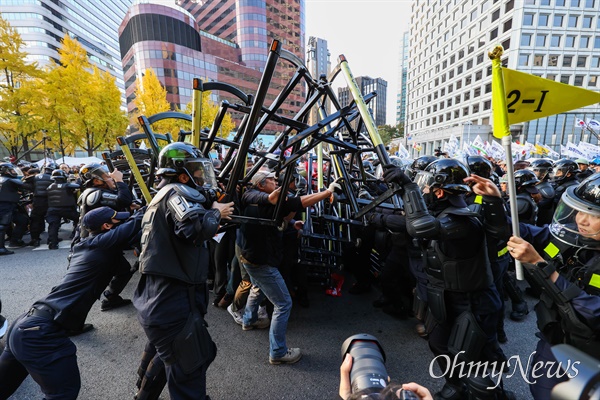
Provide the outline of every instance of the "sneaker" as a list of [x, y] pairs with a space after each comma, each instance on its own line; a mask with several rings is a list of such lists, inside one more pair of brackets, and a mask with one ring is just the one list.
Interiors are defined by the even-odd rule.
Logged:
[[109, 299], [102, 300], [101, 305], [101, 311], [107, 311], [109, 310], [118, 308], [131, 304], [131, 300], [127, 299], [123, 299], [121, 296], [117, 295], [118, 296], [113, 296]]
[[234, 311], [233, 308], [233, 304], [230, 304], [227, 308], [227, 310], [233, 318], [235, 322], [239, 325], [243, 325], [243, 313], [240, 311]]
[[284, 356], [277, 358], [273, 358], [269, 357], [269, 363], [273, 365], [284, 364], [292, 364], [297, 362], [301, 359], [302, 355], [300, 348], [289, 348]]
[[246, 325], [242, 323], [242, 329], [245, 331], [256, 329], [265, 329], [269, 327], [270, 325], [270, 320], [267, 318], [258, 318], [255, 322], [249, 325]]
[[270, 319], [267, 311], [266, 306], [260, 306], [257, 313], [259, 319]]

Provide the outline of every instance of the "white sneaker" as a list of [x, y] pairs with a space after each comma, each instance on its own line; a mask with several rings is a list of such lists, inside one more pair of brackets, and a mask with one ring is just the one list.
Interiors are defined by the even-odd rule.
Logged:
[[269, 363], [273, 365], [284, 364], [292, 364], [297, 362], [301, 359], [302, 355], [300, 348], [288, 348], [288, 349], [285, 355], [279, 358], [273, 358], [269, 357]]
[[267, 311], [266, 306], [260, 306], [258, 310], [258, 318], [261, 319], [269, 319], [269, 316]]
[[227, 308], [227, 310], [233, 318], [236, 323], [240, 325], [243, 325], [243, 312], [241, 311], [233, 311], [233, 304], [230, 304]]

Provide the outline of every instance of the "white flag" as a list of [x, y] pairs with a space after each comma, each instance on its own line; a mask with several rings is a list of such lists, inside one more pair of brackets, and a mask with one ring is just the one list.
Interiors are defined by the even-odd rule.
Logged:
[[567, 142], [566, 150], [567, 152], [566, 156], [568, 157], [579, 158], [584, 157], [584, 153], [580, 150], [578, 146], [570, 142]]
[[409, 153], [402, 143], [399, 144], [398, 152], [398, 156], [403, 159], [405, 159], [409, 158]]
[[590, 119], [588, 119], [587, 122], [587, 126], [592, 129], [596, 131], [600, 131], [600, 122], [596, 120]]

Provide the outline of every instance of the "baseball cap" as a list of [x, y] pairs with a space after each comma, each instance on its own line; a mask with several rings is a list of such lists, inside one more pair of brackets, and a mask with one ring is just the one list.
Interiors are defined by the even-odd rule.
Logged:
[[583, 158], [580, 158], [575, 160], [576, 163], [579, 164], [589, 165], [589, 161]]
[[89, 229], [95, 231], [99, 230], [104, 223], [112, 223], [112, 219], [123, 220], [128, 219], [130, 215], [129, 212], [118, 212], [109, 207], [99, 207], [101, 208], [94, 209], [90, 211], [84, 216], [83, 221], [83, 225]]
[[275, 178], [275, 175], [276, 176], [274, 172], [266, 171], [259, 171], [251, 178], [251, 182], [252, 186], [256, 186], [260, 183], [265, 179], [270, 178]]

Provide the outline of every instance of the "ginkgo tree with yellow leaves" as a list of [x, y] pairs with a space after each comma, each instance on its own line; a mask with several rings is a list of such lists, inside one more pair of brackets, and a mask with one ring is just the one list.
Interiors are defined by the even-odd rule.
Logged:
[[24, 42], [16, 30], [5, 20], [0, 17], [0, 80], [0, 143], [8, 149], [10, 153], [16, 156], [28, 151], [32, 139], [41, 140], [44, 121], [37, 111], [42, 94], [37, 89], [34, 83], [37, 79], [42, 79], [43, 73], [36, 63], [30, 63], [26, 62], [27, 53], [23, 50]]
[[[150, 116], [171, 110], [171, 106], [167, 99], [167, 91], [161, 83], [152, 68], [145, 70], [141, 78], [136, 81], [136, 86], [134, 103], [136, 108], [132, 115], [131, 124], [138, 124], [138, 129], [141, 129], [136, 118], [141, 115]], [[167, 119], [154, 123], [152, 126], [153, 131], [159, 133], [169, 133], [176, 138], [181, 130], [187, 131], [191, 130], [191, 123], [180, 119]], [[219, 107], [211, 100], [209, 90], [202, 93], [202, 112], [201, 127], [211, 127], [219, 109]], [[235, 124], [228, 113], [223, 120], [219, 134], [220, 136], [227, 137], [231, 131], [235, 129]], [[190, 101], [183, 112], [190, 115], [192, 111], [192, 104]]]
[[85, 49], [75, 40], [66, 35], [59, 50], [60, 64], [52, 63], [45, 84], [45, 89], [47, 105], [46, 110], [48, 124], [58, 128], [51, 131], [54, 135], [60, 134], [69, 149], [79, 147], [83, 149], [91, 156], [98, 150], [115, 147], [116, 137], [124, 134], [128, 125], [126, 113], [121, 110], [121, 102], [120, 93], [115, 83], [115, 79], [108, 72], [102, 71], [90, 63]]

